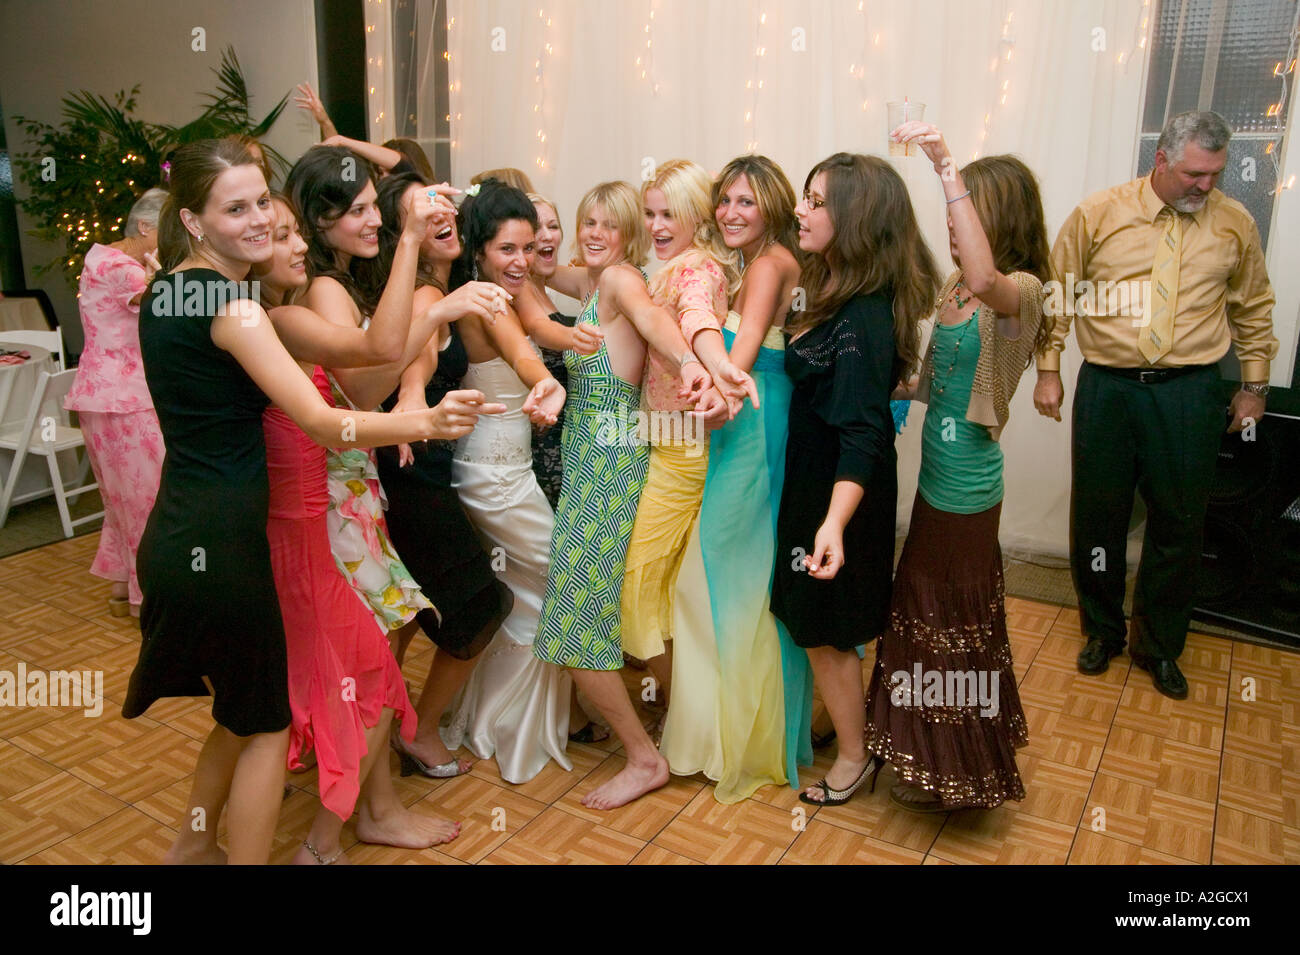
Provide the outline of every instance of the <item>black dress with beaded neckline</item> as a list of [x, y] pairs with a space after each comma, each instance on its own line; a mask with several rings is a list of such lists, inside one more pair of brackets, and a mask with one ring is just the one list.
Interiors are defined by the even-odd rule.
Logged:
[[[875, 639], [887, 626], [892, 577], [897, 490], [896, 461], [890, 395], [902, 371], [894, 344], [892, 300], [882, 293], [855, 296], [829, 319], [787, 344], [784, 366], [794, 385], [790, 408], [785, 477], [777, 526], [777, 554], [771, 608], [801, 648], [829, 646], [845, 651]], [[844, 564], [832, 580], [816, 580], [803, 567], [801, 556], [814, 554], [816, 532], [825, 521], [836, 480], [850, 480], [864, 486], [863, 498], [843, 531]]]

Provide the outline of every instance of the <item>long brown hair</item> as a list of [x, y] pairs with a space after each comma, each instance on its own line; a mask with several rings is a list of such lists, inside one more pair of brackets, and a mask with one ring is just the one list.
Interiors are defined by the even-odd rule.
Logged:
[[259, 165], [243, 143], [228, 138], [202, 140], [180, 146], [170, 157], [171, 168], [167, 199], [161, 211], [158, 224], [160, 261], [165, 271], [172, 271], [184, 260], [198, 251], [194, 238], [181, 221], [180, 210], [185, 208], [198, 215], [205, 207], [217, 178], [228, 169], [241, 165]]
[[[1004, 274], [1027, 272], [1046, 282], [1049, 276], [1049, 246], [1040, 192], [1034, 173], [1017, 156], [995, 155], [973, 161], [961, 169], [963, 181], [971, 193], [971, 198], [990, 245], [996, 269]], [[1034, 354], [1045, 351], [1051, 332], [1050, 322], [1040, 321], [1034, 344]]]
[[744, 155], [731, 160], [718, 175], [712, 186], [711, 201], [715, 214], [723, 195], [741, 175], [745, 176], [753, 193], [758, 211], [766, 227], [763, 239], [765, 245], [772, 242], [782, 245], [799, 261], [806, 255], [798, 246], [798, 223], [794, 213], [797, 197], [786, 175], [777, 163], [763, 155]]
[[431, 164], [426, 154], [420, 145], [413, 139], [399, 137], [384, 142], [383, 146], [399, 153], [427, 183], [435, 182], [435, 175]]
[[796, 312], [786, 327], [794, 334], [823, 324], [854, 296], [878, 292], [892, 298], [897, 359], [904, 376], [917, 366], [920, 356], [920, 322], [931, 313], [940, 282], [935, 261], [922, 236], [904, 182], [888, 161], [878, 157], [838, 152], [814, 166], [805, 180], [805, 193], [818, 173], [826, 173], [826, 207], [834, 231], [832, 241], [821, 254], [804, 257], [799, 283], [808, 296], [805, 310]]
[[359, 289], [356, 276], [358, 259], [354, 259], [346, 271], [336, 265], [335, 250], [323, 236], [347, 211], [366, 185], [377, 180], [372, 166], [367, 160], [343, 146], [316, 145], [307, 150], [295, 163], [287, 177], [284, 191], [289, 196], [308, 244], [307, 264], [310, 277], [330, 276], [342, 285], [362, 313], [367, 314], [365, 297]]

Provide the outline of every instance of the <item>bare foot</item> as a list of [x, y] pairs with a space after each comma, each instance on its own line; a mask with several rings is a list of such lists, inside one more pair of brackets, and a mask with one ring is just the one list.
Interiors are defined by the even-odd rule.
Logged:
[[291, 865], [307, 865], [311, 866], [323, 864], [344, 865], [351, 865], [351, 862], [338, 844], [333, 845], [328, 850], [316, 845], [317, 852], [326, 863], [322, 863], [320, 859], [316, 858], [305, 845], [301, 845], [291, 860]]
[[363, 804], [359, 808], [356, 828], [358, 839], [363, 842], [415, 849], [422, 849], [450, 842], [460, 834], [460, 823], [432, 818], [401, 808], [378, 819], [372, 817], [369, 807]]
[[[826, 784], [829, 789], [840, 791], [844, 790], [852, 786], [872, 759], [869, 754], [860, 760], [850, 760], [839, 754], [830, 770], [825, 777]], [[819, 803], [824, 802], [825, 794], [822, 788], [816, 784], [805, 789], [804, 793], [809, 799]]]
[[460, 775], [469, 771], [473, 764], [473, 760], [463, 759], [457, 760], [455, 756], [445, 745], [438, 734], [434, 733], [430, 738], [419, 738], [409, 743], [395, 736], [397, 750], [414, 757], [430, 768], [441, 766], [449, 762], [456, 761]]
[[589, 808], [603, 810], [613, 809], [625, 805], [646, 793], [665, 785], [669, 779], [668, 762], [656, 754], [655, 762], [642, 765], [628, 764], [610, 780], [587, 795], [582, 800], [582, 804]]
[[200, 844], [182, 846], [179, 840], [171, 846], [162, 860], [164, 865], [227, 865], [227, 853], [214, 843]]

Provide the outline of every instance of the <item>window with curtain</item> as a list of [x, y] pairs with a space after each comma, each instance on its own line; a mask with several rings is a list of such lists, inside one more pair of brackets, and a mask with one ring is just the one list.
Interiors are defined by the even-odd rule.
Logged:
[[1292, 35], [1300, 23], [1300, 4], [1295, 0], [1159, 0], [1151, 37], [1151, 47], [1136, 174], [1144, 174], [1152, 168], [1159, 134], [1168, 118], [1190, 109], [1212, 110], [1223, 116], [1233, 131], [1227, 163], [1218, 188], [1243, 204], [1254, 216], [1266, 249], [1274, 219], [1282, 146], [1291, 107], [1289, 96], [1297, 52]]
[[449, 181], [451, 176], [446, 7], [444, 0], [394, 0], [391, 11], [392, 51], [392, 91], [396, 136], [413, 139], [421, 145], [432, 164], [437, 178]]

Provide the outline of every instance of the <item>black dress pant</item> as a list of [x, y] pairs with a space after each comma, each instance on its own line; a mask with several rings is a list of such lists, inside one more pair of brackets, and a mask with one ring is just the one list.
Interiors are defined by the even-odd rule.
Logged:
[[1208, 366], [1159, 383], [1144, 383], [1085, 362], [1080, 373], [1073, 411], [1071, 522], [1071, 563], [1085, 635], [1122, 649], [1126, 632], [1123, 608], [1126, 571], [1126, 541], [1135, 488], [1141, 493], [1147, 509], [1147, 521], [1136, 585], [1130, 639], [1131, 650], [1155, 659], [1176, 659], [1183, 651], [1201, 558], [1203, 526], [1219, 448], [1227, 422], [1217, 366]]

